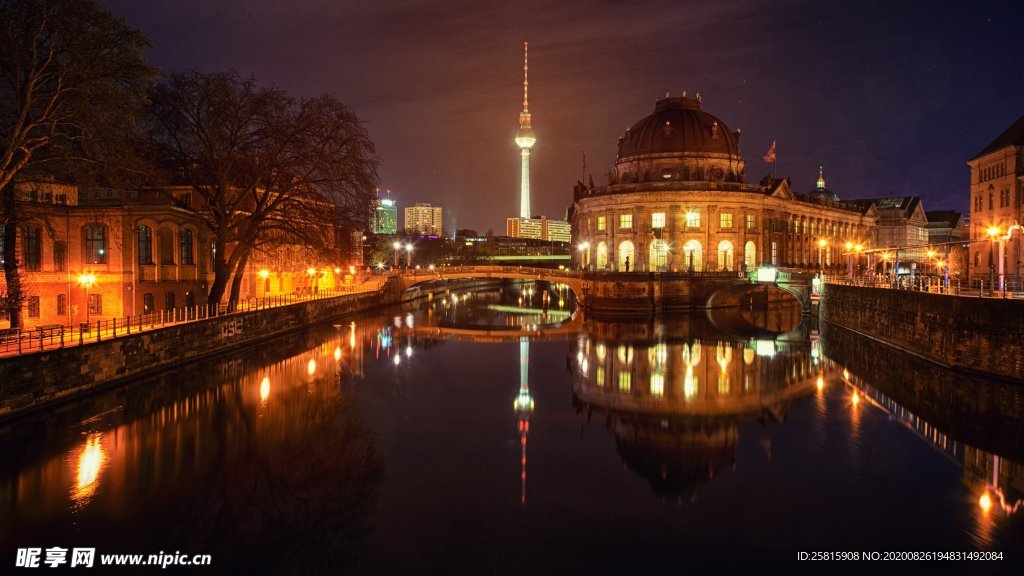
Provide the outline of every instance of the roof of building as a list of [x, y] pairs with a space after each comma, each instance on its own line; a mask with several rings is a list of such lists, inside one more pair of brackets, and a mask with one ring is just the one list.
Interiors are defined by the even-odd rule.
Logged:
[[920, 196], [904, 196], [902, 197], [890, 197], [850, 200], [849, 202], [865, 208], [874, 204], [879, 212], [886, 211], [897, 211], [906, 216], [911, 215], [921, 202]]
[[699, 96], [693, 98], [681, 97], [675, 98], [667, 97], [657, 100], [654, 112], [638, 121], [619, 139], [618, 160], [642, 155], [689, 152], [716, 152], [739, 156], [739, 132], [733, 132], [717, 117], [704, 111]]
[[1022, 116], [980, 152], [972, 158], [972, 160], [1006, 147], [1011, 146], [1024, 146], [1024, 116]]
[[944, 210], [942, 211], [926, 211], [926, 216], [929, 224], [938, 224], [953, 227], [958, 227], [960, 224], [963, 217], [961, 212], [953, 210]]

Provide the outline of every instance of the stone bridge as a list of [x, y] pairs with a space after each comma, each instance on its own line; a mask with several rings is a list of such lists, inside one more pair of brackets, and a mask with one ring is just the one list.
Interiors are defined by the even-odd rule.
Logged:
[[644, 272], [598, 272], [518, 266], [492, 266], [460, 266], [412, 270], [393, 276], [403, 290], [411, 290], [423, 283], [459, 279], [510, 279], [554, 282], [566, 285], [573, 291], [581, 308], [600, 314], [634, 316], [641, 314], [647, 315], [667, 311], [683, 311], [740, 306], [748, 295], [754, 294], [755, 302], [760, 288], [767, 300], [767, 287], [772, 286], [794, 297], [806, 314], [811, 311], [811, 290], [814, 274], [801, 271], [778, 271], [771, 281], [754, 281], [743, 273], [727, 271], [715, 272], [654, 273]]

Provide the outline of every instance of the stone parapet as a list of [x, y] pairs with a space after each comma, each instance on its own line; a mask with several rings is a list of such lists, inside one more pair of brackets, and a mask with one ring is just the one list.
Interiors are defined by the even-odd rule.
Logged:
[[959, 370], [990, 374], [1024, 383], [1024, 301], [1019, 300], [964, 297], [880, 288], [826, 284], [822, 293], [820, 315], [823, 320], [845, 327], [893, 346]]

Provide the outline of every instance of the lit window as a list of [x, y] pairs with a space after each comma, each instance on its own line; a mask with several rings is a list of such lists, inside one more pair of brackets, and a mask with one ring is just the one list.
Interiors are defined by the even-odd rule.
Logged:
[[83, 231], [85, 239], [84, 245], [85, 249], [86, 263], [91, 264], [106, 264], [107, 260], [106, 241], [106, 228], [102, 225], [95, 224], [84, 227]]
[[605, 367], [598, 367], [596, 371], [596, 384], [600, 387], [605, 386]]
[[652, 213], [652, 229], [661, 229], [665, 227], [666, 218], [665, 213], [661, 212], [656, 213]]
[[598, 216], [597, 221], [597, 231], [605, 231], [607, 227], [606, 220], [606, 216]]
[[631, 389], [631, 372], [627, 371], [618, 371], [618, 387], [620, 391], [625, 392], [629, 392]]
[[701, 220], [700, 213], [695, 211], [691, 211], [686, 213], [686, 224], [687, 228], [699, 228], [701, 225]]
[[664, 374], [659, 371], [655, 372], [652, 372], [650, 379], [650, 391], [652, 396], [659, 397], [664, 397], [664, 387], [665, 381]]
[[732, 213], [720, 213], [720, 228], [727, 229], [732, 228]]
[[633, 214], [621, 214], [620, 216], [620, 220], [619, 229], [631, 229], [633, 224]]
[[755, 216], [752, 214], [747, 214], [746, 217], [746, 229], [750, 230], [755, 228]]

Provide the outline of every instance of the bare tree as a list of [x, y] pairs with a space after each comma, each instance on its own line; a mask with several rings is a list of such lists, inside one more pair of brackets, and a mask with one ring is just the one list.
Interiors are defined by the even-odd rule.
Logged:
[[[203, 74], [195, 71], [171, 76], [153, 91], [149, 124], [154, 153], [169, 166], [171, 177], [191, 187], [202, 200], [196, 209], [215, 239], [214, 278], [209, 295], [209, 304], [221, 302], [232, 275], [241, 275], [252, 251], [261, 241], [276, 240], [320, 246], [325, 228], [365, 226], [377, 181], [378, 162], [372, 141], [359, 118], [330, 95], [298, 101], [280, 90], [258, 86], [255, 82], [232, 73]], [[231, 301], [237, 300], [237, 289], [233, 289]]]
[[138, 109], [154, 70], [145, 63], [141, 52], [150, 42], [141, 34], [91, 0], [0, 0], [0, 220], [4, 236], [4, 268], [7, 296], [5, 303], [13, 327], [20, 326], [23, 300], [17, 246], [17, 229], [22, 223], [14, 185], [62, 174], [89, 174], [116, 181], [123, 167], [133, 172], [139, 168], [123, 162], [132, 156], [133, 110]]

